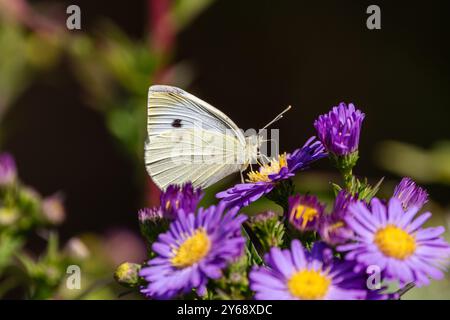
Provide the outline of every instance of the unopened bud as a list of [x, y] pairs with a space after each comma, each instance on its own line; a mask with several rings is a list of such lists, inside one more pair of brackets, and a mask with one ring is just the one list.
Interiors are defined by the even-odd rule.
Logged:
[[0, 226], [9, 226], [16, 222], [19, 217], [19, 214], [17, 210], [13, 208], [0, 208]]
[[153, 243], [156, 239], [160, 233], [164, 232], [168, 229], [169, 221], [163, 217], [162, 211], [157, 208], [145, 208], [138, 211], [138, 216], [140, 227], [141, 232], [143, 236], [147, 239], [149, 243]]
[[71, 238], [67, 243], [65, 247], [65, 251], [67, 255], [73, 258], [78, 259], [84, 259], [88, 258], [90, 254], [89, 250], [83, 242], [78, 238]]
[[267, 211], [252, 217], [249, 221], [251, 227], [253, 231], [259, 240], [265, 251], [269, 251], [271, 247], [280, 246], [283, 242], [285, 232], [285, 228], [283, 224], [280, 220], [280, 216], [276, 213], [271, 211]]
[[45, 198], [42, 203], [42, 208], [44, 216], [48, 222], [55, 225], [59, 224], [63, 222], [65, 218], [65, 208], [64, 208], [62, 196], [57, 194], [52, 196]]
[[138, 286], [140, 282], [139, 272], [141, 268], [141, 265], [135, 263], [125, 262], [124, 262], [117, 268], [114, 274], [114, 277], [117, 282], [126, 287], [132, 288]]
[[17, 176], [17, 174], [16, 165], [13, 157], [8, 153], [4, 153], [0, 154], [0, 186], [2, 186], [7, 185], [12, 183], [16, 180]]

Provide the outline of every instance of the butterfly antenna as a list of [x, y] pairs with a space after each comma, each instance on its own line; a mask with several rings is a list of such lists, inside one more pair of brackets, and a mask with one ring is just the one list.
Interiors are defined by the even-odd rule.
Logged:
[[263, 129], [265, 129], [274, 123], [283, 118], [283, 114], [290, 110], [292, 108], [290, 105], [279, 114], [271, 121], [262, 128]]

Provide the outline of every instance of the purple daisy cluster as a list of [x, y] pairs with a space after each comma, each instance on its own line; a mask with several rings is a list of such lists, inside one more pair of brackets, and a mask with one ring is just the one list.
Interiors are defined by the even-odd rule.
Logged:
[[158, 240], [152, 244], [152, 250], [158, 256], [148, 261], [147, 266], [142, 269], [140, 275], [150, 284], [141, 290], [147, 297], [165, 299], [188, 293], [194, 288], [199, 296], [205, 295], [208, 279], [219, 279], [222, 275], [222, 270], [231, 262], [242, 255], [244, 251], [245, 240], [241, 233], [241, 225], [247, 218], [243, 215], [239, 215], [237, 208], [224, 212], [224, 204], [217, 206], [212, 206], [207, 209], [200, 209], [197, 213], [191, 212], [186, 213], [183, 209], [179, 210], [178, 217], [170, 226], [168, 231], [159, 235]]
[[[290, 153], [284, 153], [269, 161], [263, 162], [257, 170], [249, 169], [244, 182], [217, 193], [218, 204], [203, 208], [197, 208], [204, 192], [188, 184], [181, 186], [171, 185], [161, 195], [161, 203], [158, 207], [142, 209], [139, 213], [140, 228], [148, 241], [150, 249], [149, 260], [139, 267], [140, 292], [152, 299], [192, 298], [197, 299], [224, 299], [298, 300], [397, 299], [409, 288], [428, 285], [430, 281], [443, 279], [450, 259], [450, 246], [443, 237], [444, 227], [425, 227], [432, 213], [422, 210], [428, 199], [428, 192], [409, 178], [403, 178], [386, 200], [376, 196], [381, 183], [374, 186], [352, 174], [358, 158], [357, 154], [361, 127], [365, 115], [352, 104], [341, 103], [328, 113], [319, 117], [314, 124], [318, 137], [312, 137], [301, 147]], [[341, 175], [340, 181], [330, 183], [331, 189], [325, 202], [312, 193], [296, 191], [294, 177], [310, 167], [315, 161], [329, 156]], [[278, 211], [271, 207], [249, 217], [240, 211], [264, 197], [280, 206]]]
[[159, 206], [141, 209], [138, 213], [138, 217], [142, 233], [150, 244], [153, 257], [139, 270], [139, 275], [148, 284], [141, 286], [140, 292], [151, 299], [168, 299], [194, 292], [201, 297], [205, 294], [208, 280], [220, 278], [228, 265], [244, 254], [245, 240], [241, 232], [241, 227], [247, 217], [238, 213], [238, 207], [226, 211], [224, 203], [206, 208], [196, 208], [204, 194], [201, 189], [196, 189], [189, 183], [184, 185], [171, 185], [161, 193]]

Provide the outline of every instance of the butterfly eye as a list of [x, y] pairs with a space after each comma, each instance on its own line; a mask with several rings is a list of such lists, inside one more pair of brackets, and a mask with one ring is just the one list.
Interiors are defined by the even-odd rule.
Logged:
[[180, 119], [176, 119], [172, 122], [171, 126], [172, 124], [172, 127], [177, 128], [183, 127], [182, 126], [181, 121]]

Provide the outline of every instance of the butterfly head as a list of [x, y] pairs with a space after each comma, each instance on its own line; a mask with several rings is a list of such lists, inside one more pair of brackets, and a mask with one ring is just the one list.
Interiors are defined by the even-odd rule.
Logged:
[[262, 148], [263, 144], [268, 142], [272, 142], [274, 140], [272, 139], [267, 140], [267, 136], [262, 133], [270, 126], [281, 119], [282, 119], [284, 114], [292, 108], [289, 106], [280, 113], [271, 121], [267, 124], [260, 130], [258, 134], [250, 135], [252, 136], [247, 137], [246, 152], [247, 158], [250, 164], [260, 163], [259, 160], [263, 163], [268, 161], [269, 159], [267, 155], [267, 148]]

